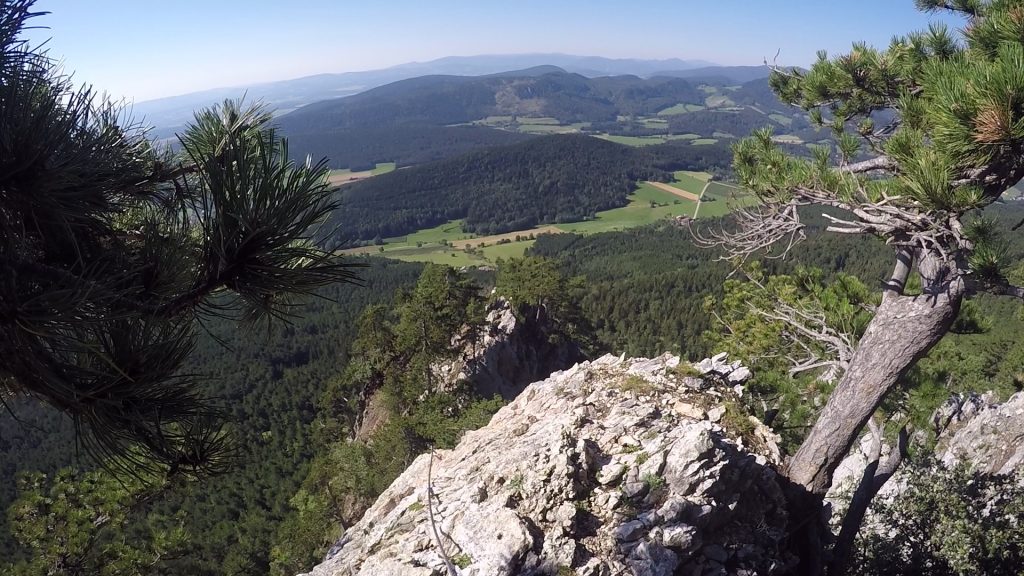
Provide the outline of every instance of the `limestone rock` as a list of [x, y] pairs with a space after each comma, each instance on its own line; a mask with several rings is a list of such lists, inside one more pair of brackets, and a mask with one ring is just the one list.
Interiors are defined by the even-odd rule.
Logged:
[[455, 361], [435, 368], [441, 380], [449, 387], [460, 381], [469, 381], [481, 397], [498, 395], [508, 400], [516, 397], [526, 385], [546, 377], [554, 371], [566, 369], [584, 358], [577, 345], [563, 339], [550, 339], [551, 324], [543, 308], [531, 312], [526, 319], [518, 319], [507, 299], [500, 298], [488, 307], [486, 321], [480, 334], [461, 334], [454, 343], [463, 349], [461, 357]]
[[[672, 409], [679, 402], [694, 406], [713, 406], [734, 391], [717, 376], [698, 386], [675, 371], [680, 359], [670, 355], [652, 359], [627, 359], [610, 355], [573, 367], [527, 387], [514, 401], [500, 410], [486, 427], [466, 434], [454, 449], [420, 457], [376, 500], [360, 521], [350, 527], [326, 559], [309, 574], [317, 576], [446, 576], [445, 559], [434, 537], [435, 526], [445, 552], [463, 575], [538, 575], [569, 572], [579, 575], [651, 575], [722, 573], [780, 574], [793, 565], [794, 557], [786, 551], [787, 515], [779, 478], [769, 463], [778, 463], [778, 450], [767, 433], [762, 440], [745, 442], [758, 450], [753, 452], [719, 424]], [[428, 501], [427, 468], [431, 466], [433, 498]]]
[[958, 412], [960, 424], [953, 433], [941, 436], [936, 452], [939, 459], [945, 465], [950, 466], [962, 461], [969, 463], [974, 470], [982, 473], [1007, 475], [1024, 468], [1024, 392], [1018, 392], [1003, 404], [991, 404], [991, 397], [972, 398], [966, 403], [967, 409], [961, 408]]

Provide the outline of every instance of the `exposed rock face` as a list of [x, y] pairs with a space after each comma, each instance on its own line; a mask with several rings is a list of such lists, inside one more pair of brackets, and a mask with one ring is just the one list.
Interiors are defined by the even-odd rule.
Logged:
[[[507, 401], [515, 398], [528, 384], [545, 378], [553, 372], [567, 368], [582, 360], [583, 356], [578, 346], [573, 342], [552, 338], [553, 326], [543, 310], [534, 310], [526, 320], [517, 318], [509, 302], [502, 297], [489, 306], [484, 326], [474, 333], [463, 333], [453, 340], [453, 344], [462, 350], [458, 360], [435, 366], [440, 389], [449, 389], [460, 382], [468, 382], [480, 396], [488, 398], [498, 395]], [[356, 440], [365, 441], [387, 422], [387, 412], [379, 396], [375, 393], [367, 398], [353, 435]]]
[[463, 354], [456, 362], [439, 367], [442, 378], [450, 384], [460, 381], [469, 381], [479, 395], [486, 397], [498, 395], [507, 400], [515, 398], [529, 384], [545, 378], [553, 372], [567, 368], [584, 359], [577, 345], [573, 342], [552, 338], [553, 328], [543, 308], [532, 310], [525, 319], [517, 318], [509, 302], [502, 297], [489, 306], [484, 328], [473, 343], [462, 344]]
[[[997, 403], [993, 392], [982, 394], [955, 394], [934, 412], [931, 419], [937, 439], [935, 450], [936, 459], [948, 468], [964, 462], [974, 471], [984, 474], [1008, 475], [1024, 470], [1024, 392], [1017, 393], [1004, 403]], [[837, 469], [827, 499], [833, 506], [835, 523], [840, 520], [850, 496], [856, 488], [866, 465], [870, 440], [866, 435], [851, 451]], [[900, 469], [879, 491], [876, 499], [893, 499], [905, 488], [905, 473]], [[887, 456], [889, 446], [884, 446], [882, 459]]]
[[[948, 466], [961, 462], [967, 462], [973, 470], [983, 473], [1007, 475], [1024, 468], [1024, 392], [1019, 392], [1003, 404], [993, 404], [990, 396], [972, 397], [967, 403], [969, 415], [961, 419], [958, 426], [940, 438], [936, 455], [942, 463]], [[966, 411], [962, 409], [958, 412], [962, 414]]]
[[[773, 435], [758, 421], [740, 414], [728, 378], [692, 378], [679, 375], [679, 359], [668, 355], [655, 359], [626, 360], [612, 356], [579, 365], [531, 385], [513, 402], [498, 412], [487, 427], [467, 434], [455, 449], [418, 457], [310, 574], [317, 576], [442, 576], [448, 573], [432, 527], [459, 574], [470, 576], [572, 574], [592, 576], [635, 575], [772, 574], [784, 572], [795, 560], [781, 546], [787, 527], [786, 506], [773, 465], [779, 456]], [[428, 500], [428, 468], [434, 497]]]

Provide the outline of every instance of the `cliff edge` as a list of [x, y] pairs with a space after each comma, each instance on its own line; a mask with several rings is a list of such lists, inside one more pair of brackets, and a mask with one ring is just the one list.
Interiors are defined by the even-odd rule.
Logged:
[[311, 576], [444, 576], [451, 570], [464, 576], [532, 575], [575, 575], [771, 574], [785, 571], [795, 560], [782, 546], [788, 518], [779, 479], [773, 469], [780, 455], [771, 430], [743, 412], [737, 398], [750, 371], [717, 357], [693, 368], [668, 354], [654, 359], [626, 359], [610, 355], [574, 366], [527, 387], [514, 401], [499, 411], [485, 428], [467, 433], [454, 449], [422, 455], [389, 487], [312, 572]]

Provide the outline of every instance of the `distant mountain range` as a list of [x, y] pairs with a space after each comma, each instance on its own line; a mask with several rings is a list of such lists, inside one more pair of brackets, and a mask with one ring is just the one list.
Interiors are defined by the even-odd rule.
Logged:
[[768, 70], [762, 66], [722, 67], [704, 61], [623, 59], [557, 54], [526, 54], [522, 55], [491, 55], [443, 58], [423, 63], [408, 63], [381, 70], [317, 75], [282, 81], [246, 86], [220, 88], [137, 103], [132, 107], [132, 114], [154, 128], [156, 137], [171, 135], [192, 118], [194, 110], [231, 98], [245, 96], [251, 100], [261, 100], [281, 114], [314, 102], [351, 95], [397, 81], [428, 75], [479, 76], [551, 65], [567, 72], [591, 78], [605, 76], [632, 75], [642, 77], [667, 76], [679, 78], [712, 78], [719, 82], [738, 84], [768, 75]]

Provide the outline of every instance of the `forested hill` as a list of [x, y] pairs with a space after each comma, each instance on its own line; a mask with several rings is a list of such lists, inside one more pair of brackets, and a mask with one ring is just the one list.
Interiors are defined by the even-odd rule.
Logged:
[[340, 130], [330, 129], [314, 132], [289, 135], [289, 149], [292, 157], [300, 161], [308, 156], [314, 158], [327, 158], [332, 168], [348, 168], [356, 172], [371, 169], [378, 163], [393, 162], [400, 166], [407, 166], [428, 163], [495, 146], [508, 145], [531, 139], [532, 135], [479, 126], [416, 126], [410, 125], [357, 128]]
[[596, 212], [625, 205], [638, 180], [669, 181], [672, 167], [671, 154], [625, 146], [584, 135], [557, 135], [537, 138], [520, 144], [489, 149], [426, 165], [404, 169], [346, 186], [341, 190], [342, 206], [334, 215], [330, 228], [335, 231], [332, 243], [341, 246], [355, 242], [401, 235], [456, 219], [464, 219], [466, 231], [484, 235], [526, 229], [539, 224], [578, 221], [593, 217]]
[[372, 127], [413, 125], [440, 126], [470, 122], [494, 115], [552, 116], [562, 122], [614, 121], [619, 114], [648, 114], [678, 103], [704, 103], [705, 93], [685, 79], [664, 77], [644, 79], [634, 76], [591, 78], [546, 66], [523, 71], [484, 76], [427, 76], [400, 81], [351, 96], [314, 103], [281, 117], [278, 122], [286, 134], [293, 135]]

